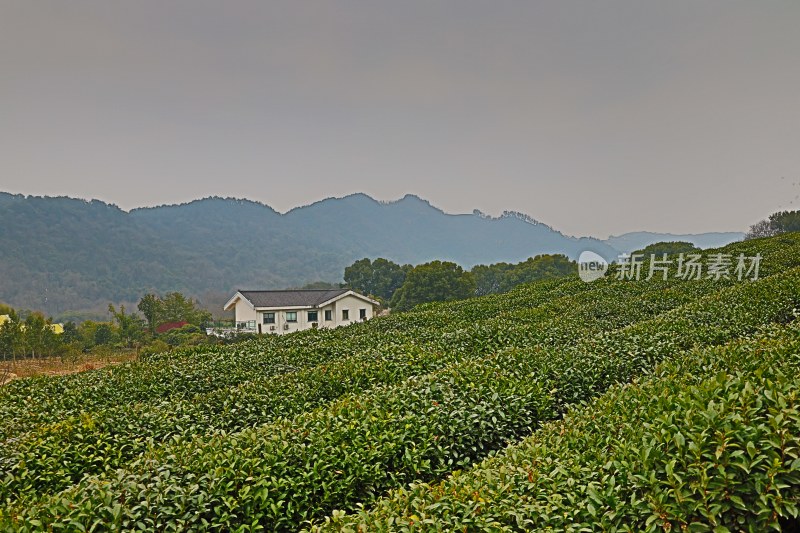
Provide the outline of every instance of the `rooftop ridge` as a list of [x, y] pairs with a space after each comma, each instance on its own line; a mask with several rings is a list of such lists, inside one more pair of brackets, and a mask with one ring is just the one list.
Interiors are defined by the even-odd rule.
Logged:
[[237, 292], [320, 292], [343, 291], [348, 291], [353, 289], [347, 288], [333, 288], [329, 289], [238, 289]]

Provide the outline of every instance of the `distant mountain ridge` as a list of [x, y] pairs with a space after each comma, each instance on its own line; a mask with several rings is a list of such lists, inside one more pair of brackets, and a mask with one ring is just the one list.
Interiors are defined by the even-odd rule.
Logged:
[[[215, 305], [236, 287], [285, 288], [320, 280], [340, 281], [345, 267], [361, 257], [384, 257], [399, 263], [417, 264], [436, 259], [453, 261], [465, 267], [502, 261], [517, 262], [541, 253], [562, 253], [574, 259], [584, 250], [591, 250], [613, 260], [627, 245], [678, 239], [665, 234], [627, 234], [604, 241], [595, 238], [567, 236], [523, 213], [507, 211], [495, 218], [476, 210], [470, 214], [449, 214], [412, 194], [392, 202], [380, 202], [362, 193], [326, 199], [281, 214], [265, 204], [248, 200], [213, 197], [182, 204], [132, 209], [129, 213], [105, 202], [59, 197], [39, 197], [0, 193], [0, 300], [16, 307], [38, 309], [57, 316], [71, 311], [103, 311], [109, 302], [136, 302], [146, 292], [180, 291]], [[732, 241], [742, 234], [720, 234], [719, 239]], [[694, 236], [715, 246], [720, 242], [702, 235]]]
[[610, 236], [605, 242], [621, 252], [628, 253], [641, 249], [654, 242], [673, 241], [689, 242], [702, 249], [720, 247], [739, 240], [743, 239], [745, 234], [741, 232], [715, 232], [699, 234], [675, 234], [644, 232], [631, 232], [617, 236]]

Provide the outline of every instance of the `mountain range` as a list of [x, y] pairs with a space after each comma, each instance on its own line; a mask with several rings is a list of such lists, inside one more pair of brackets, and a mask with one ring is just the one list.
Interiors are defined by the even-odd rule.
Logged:
[[315, 281], [341, 282], [344, 268], [362, 257], [384, 257], [399, 263], [417, 264], [436, 259], [453, 261], [466, 268], [503, 261], [517, 262], [541, 253], [562, 253], [574, 259], [584, 250], [591, 250], [612, 261], [620, 254], [663, 240], [686, 240], [702, 247], [717, 246], [743, 238], [742, 232], [679, 235], [636, 232], [605, 239], [570, 237], [524, 214], [509, 211], [496, 218], [477, 211], [470, 214], [447, 214], [414, 194], [393, 202], [379, 202], [364, 194], [326, 199], [282, 214], [263, 204], [249, 200], [213, 197], [182, 204], [124, 210], [98, 200], [0, 194], [0, 301], [16, 307], [40, 310], [56, 317], [79, 318], [102, 315], [109, 302], [135, 303], [147, 292], [179, 291], [196, 297], [214, 310], [236, 289], [261, 289], [295, 287]]

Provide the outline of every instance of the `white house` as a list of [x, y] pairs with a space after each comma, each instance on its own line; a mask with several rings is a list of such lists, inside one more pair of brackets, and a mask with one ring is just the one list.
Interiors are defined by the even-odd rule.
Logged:
[[234, 310], [237, 329], [241, 331], [263, 333], [276, 333], [281, 334], [318, 327], [329, 328], [370, 319], [374, 316], [379, 303], [350, 289], [333, 289], [329, 290], [240, 290], [224, 305], [224, 310]]

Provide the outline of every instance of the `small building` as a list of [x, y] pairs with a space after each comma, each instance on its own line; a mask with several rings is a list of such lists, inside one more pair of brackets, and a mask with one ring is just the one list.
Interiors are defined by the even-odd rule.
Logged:
[[239, 290], [224, 306], [225, 311], [234, 310], [236, 329], [245, 332], [280, 334], [314, 328], [331, 328], [374, 318], [379, 303], [350, 289], [331, 289], [329, 290]]

